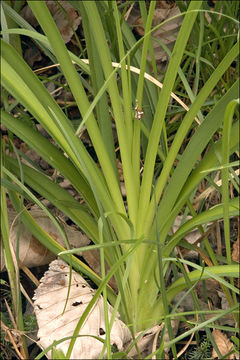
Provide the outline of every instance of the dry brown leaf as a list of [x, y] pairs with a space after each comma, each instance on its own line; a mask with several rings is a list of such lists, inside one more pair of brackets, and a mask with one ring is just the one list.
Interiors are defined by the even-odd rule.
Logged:
[[[164, 326], [164, 322], [160, 325], [156, 325], [154, 326], [150, 329], [138, 340], [137, 345], [142, 357], [144, 358], [148, 356], [153, 352], [155, 351], [158, 345], [158, 340], [161, 336], [161, 332]], [[174, 336], [177, 334], [179, 324], [179, 320], [171, 320], [171, 324]], [[138, 359], [139, 357], [136, 347], [134, 346], [127, 355], [131, 358]], [[170, 341], [168, 331], [165, 331], [164, 336], [164, 343], [168, 343]], [[168, 353], [170, 349], [171, 348], [165, 348], [164, 350], [164, 354], [166, 359], [170, 359]], [[140, 332], [135, 334], [135, 338], [136, 338], [143, 332]], [[155, 357], [152, 358], [155, 359]]]
[[[171, 50], [172, 50], [178, 34], [182, 21], [182, 17], [178, 17], [166, 23], [153, 32], [152, 35], [155, 38], [163, 42]], [[158, 3], [158, 7], [157, 5], [154, 12], [153, 23], [153, 27], [158, 25], [162, 22], [181, 13], [177, 6], [171, 6], [173, 5], [163, 1]], [[144, 29], [142, 24], [142, 20], [140, 12], [138, 9], [133, 9], [130, 14], [127, 21], [130, 25], [134, 26], [136, 31], [138, 32], [140, 36], [144, 36]], [[155, 58], [158, 62], [162, 62], [166, 61], [168, 57], [166, 53], [160, 45], [155, 41], [153, 42], [154, 50], [154, 54]]]
[[[212, 278], [208, 279], [206, 279], [205, 282], [207, 298], [210, 300], [211, 300], [213, 306], [216, 308], [220, 305], [220, 300], [218, 295], [218, 291], [220, 287], [218, 281]], [[204, 300], [204, 291], [203, 287], [202, 282], [198, 282], [196, 286], [197, 293], [200, 299], [203, 300]]]
[[[178, 34], [182, 21], [182, 17], [179, 17], [169, 21], [162, 26], [161, 26], [151, 34], [153, 37], [161, 41], [166, 45], [167, 45], [170, 50], [172, 50]], [[153, 26], [155, 26], [166, 20], [181, 13], [178, 7], [174, 7], [166, 9], [160, 8], [155, 9], [153, 21]], [[160, 45], [156, 42], [153, 43], [154, 49], [154, 53], [156, 60], [163, 61], [167, 61], [167, 54]]]
[[[218, 348], [222, 355], [223, 356], [224, 356], [232, 350], [233, 345], [231, 341], [227, 338], [226, 334], [222, 333], [220, 330], [216, 329], [212, 331], [212, 334]], [[218, 359], [218, 356], [215, 350], [216, 349], [213, 349], [212, 354], [212, 358], [214, 359]], [[233, 354], [227, 359], [230, 360], [235, 358], [234, 354]]]
[[[183, 237], [191, 244], [194, 244], [201, 236], [201, 235], [200, 231], [196, 228], [197, 229], [194, 229], [190, 232]], [[175, 233], [180, 227], [184, 222], [182, 222], [183, 220], [183, 216], [181, 215], [182, 216], [177, 216], [175, 220], [172, 229], [173, 227], [173, 232]], [[185, 220], [185, 222], [186, 222], [192, 219], [192, 216], [187, 216]]]
[[[100, 261], [100, 255], [99, 250], [95, 249], [87, 251], [85, 251], [83, 252], [82, 256], [84, 259], [93, 270], [100, 276], [102, 275]], [[109, 282], [109, 284], [116, 293], [118, 289], [116, 282], [114, 278], [115, 277], [112, 277]], [[107, 273], [109, 270], [109, 266], [105, 260], [105, 267]]]
[[[183, 238], [191, 244], [194, 244], [201, 236], [201, 234], [199, 230], [198, 229], [194, 229], [188, 233]], [[179, 229], [182, 224], [183, 216], [177, 216], [172, 227], [173, 233], [174, 233]], [[196, 251], [192, 250], [189, 250], [184, 256], [185, 259], [194, 259], [198, 258], [198, 254]], [[191, 216], [187, 216], [185, 222], [193, 218]]]
[[[145, 357], [152, 353], [152, 347], [155, 335], [156, 335], [161, 327], [158, 324], [150, 329], [139, 339], [137, 343], [138, 349], [143, 357]], [[128, 356], [131, 358], [139, 358], [139, 356], [135, 346], [129, 351]], [[135, 337], [139, 336], [141, 333], [142, 332], [135, 334]]]
[[[63, 12], [56, 3], [55, 1], [47, 1], [47, 5], [53, 17], [65, 43], [68, 43], [71, 39], [73, 32], [72, 27], [74, 31], [77, 29], [81, 21], [81, 19], [77, 12], [76, 12], [75, 8], [66, 1], [59, 1], [59, 4], [63, 7], [67, 14], [68, 20], [66, 18]], [[71, 27], [69, 24], [70, 21]]]
[[124, 176], [123, 171], [122, 164], [118, 158], [117, 161], [117, 165], [119, 177], [120, 183], [120, 185], [122, 196], [126, 196], [126, 190], [124, 180]]
[[123, 172], [122, 164], [118, 158], [117, 160], [117, 166], [118, 170], [119, 178], [120, 181], [124, 181], [124, 177]]
[[33, 13], [31, 9], [27, 4], [20, 12], [20, 14], [28, 23], [34, 27], [37, 27], [38, 26], [38, 22], [34, 15], [33, 14]]
[[240, 238], [239, 238], [234, 242], [233, 247], [232, 256], [232, 260], [237, 262], [240, 263]]
[[[53, 254], [37, 240], [24, 224], [21, 224], [20, 232], [19, 247], [19, 259], [25, 266], [30, 267], [44, 265], [49, 263], [57, 257]], [[29, 211], [29, 212], [37, 223], [50, 235], [60, 244], [65, 247], [65, 244], [58, 230], [50, 218], [46, 215], [44, 211], [39, 209]], [[64, 229], [65, 229], [68, 240], [72, 248], [84, 246], [89, 244], [89, 240], [87, 236], [67, 225], [64, 225]], [[16, 246], [18, 235], [18, 227], [17, 222], [11, 226], [12, 222], [16, 217], [16, 212], [12, 211], [8, 213], [9, 218], [10, 236], [10, 240], [13, 247], [16, 251]], [[1, 272], [4, 268], [4, 256], [2, 251], [1, 254]]]
[[225, 310], [229, 309], [229, 303], [225, 294], [223, 294], [225, 293], [221, 291], [217, 291], [218, 297], [219, 297], [221, 302], [220, 304], [220, 308], [223, 310]]
[[[181, 303], [180, 301], [180, 305], [184, 312], [185, 311], [190, 311], [194, 309], [194, 303], [191, 294], [186, 295], [186, 291], [180, 291], [175, 297], [173, 301], [174, 305], [184, 297], [184, 299]], [[201, 310], [209, 310], [209, 308], [207, 304], [200, 299], [198, 299], [198, 300]]]
[[[60, 259], [53, 261], [50, 265], [49, 270], [45, 273], [40, 285], [35, 292], [34, 301], [34, 306], [39, 328], [38, 335], [39, 339], [39, 345], [44, 349], [53, 343], [54, 340], [59, 340], [65, 337], [72, 335], [78, 322], [87, 306], [93, 297], [95, 292], [81, 276], [73, 270], [69, 298], [64, 314], [63, 311], [65, 305], [70, 277], [69, 276], [70, 271], [68, 265]], [[102, 342], [91, 336], [96, 336], [105, 339], [105, 331], [104, 302], [101, 295], [92, 308], [81, 328], [79, 334], [87, 336], [77, 337], [70, 359], [98, 359], [103, 347]], [[130, 341], [131, 337], [130, 331], [124, 323], [115, 317], [110, 336], [111, 344], [116, 346], [119, 351], [122, 351], [124, 344]], [[66, 354], [70, 341], [69, 339], [57, 345], [57, 349], [61, 349]], [[108, 304], [108, 316], [110, 321], [114, 309]], [[51, 358], [50, 352], [46, 355]]]
[[[66, 1], [58, 1], [63, 8], [67, 14], [68, 19], [71, 24], [71, 27], [69, 24], [64, 13], [63, 12], [56, 3], [55, 1], [46, 1], [46, 4], [53, 17], [65, 43], [68, 43], [71, 39], [73, 32], [72, 27], [75, 31], [77, 29], [81, 21], [81, 19], [74, 7], [73, 7]], [[23, 8], [20, 15], [32, 25], [36, 27], [38, 23], [36, 19], [28, 5]]]
[[26, 49], [24, 53], [24, 59], [28, 64], [31, 68], [32, 68], [35, 63], [35, 62], [39, 62], [42, 61], [42, 55], [40, 51], [37, 47], [30, 47]]

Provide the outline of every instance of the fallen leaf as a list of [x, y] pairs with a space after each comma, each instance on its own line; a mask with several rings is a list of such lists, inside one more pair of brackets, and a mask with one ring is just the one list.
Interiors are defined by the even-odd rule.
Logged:
[[[220, 330], [216, 329], [212, 331], [212, 334], [218, 348], [222, 355], [223, 356], [224, 356], [231, 351], [233, 347], [233, 343], [227, 338], [226, 334], [222, 333]], [[212, 358], [214, 359], [218, 359], [218, 356], [215, 350], [216, 349], [213, 349], [212, 354]], [[234, 359], [235, 358], [234, 354], [231, 354], [229, 358], [228, 356], [228, 360]]]
[[[176, 5], [175, 7], [169, 8], [159, 8], [155, 9], [153, 21], [153, 26], [155, 26], [166, 20], [170, 20], [152, 33], [153, 37], [161, 41], [172, 51], [182, 22], [182, 18], [180, 17], [176, 18], [172, 20], [169, 19], [181, 13], [179, 9]], [[153, 45], [154, 47], [154, 53], [156, 60], [161, 61], [161, 62], [165, 61], [169, 58], [166, 53], [160, 44], [154, 41]]]
[[[57, 1], [66, 13], [66, 17], [61, 8], [57, 5], [55, 1], [46, 1], [46, 4], [53, 17], [65, 43], [67, 43], [70, 41], [73, 34], [73, 30], [75, 31], [78, 27], [81, 21], [81, 17], [78, 14], [74, 7], [70, 5], [67, 1]], [[21, 11], [21, 16], [32, 25], [35, 27], [39, 24], [38, 23], [29, 6], [27, 4]], [[68, 21], [66, 18], [67, 15]], [[69, 24], [70, 21], [71, 27]]]
[[31, 68], [32, 68], [35, 63], [36, 62], [40, 62], [42, 60], [42, 56], [40, 50], [36, 47], [29, 47], [24, 53], [24, 59], [28, 64]]
[[[184, 238], [188, 243], [193, 244], [201, 237], [201, 235], [200, 231], [196, 228], [197, 229], [194, 229], [185, 235]], [[179, 216], [177, 216], [172, 227], [173, 233], [175, 233], [183, 224], [183, 216], [181, 215]], [[197, 251], [192, 250], [188, 250], [184, 255], [184, 258], [193, 260], [198, 258], [198, 254]], [[185, 222], [193, 218], [191, 216], [187, 216], [185, 220]]]
[[[36, 289], [34, 297], [34, 307], [39, 328], [38, 335], [39, 339], [39, 345], [44, 349], [53, 343], [54, 340], [58, 341], [63, 338], [72, 335], [80, 318], [93, 297], [95, 292], [83, 278], [78, 273], [73, 270], [69, 297], [64, 314], [63, 311], [67, 296], [70, 270], [68, 265], [63, 260], [59, 259], [51, 263], [48, 270], [40, 281], [40, 286]], [[101, 295], [95, 303], [84, 322], [78, 334], [86, 336], [77, 337], [70, 358], [73, 359], [98, 359], [102, 351], [103, 343], [92, 336], [96, 336], [105, 340], [106, 327], [105, 329], [104, 303], [103, 298]], [[113, 324], [110, 335], [111, 345], [115, 345], [118, 351], [122, 351], [125, 343], [130, 342], [131, 336], [130, 331], [124, 323], [116, 317]], [[66, 355], [70, 340], [66, 340], [55, 347], [61, 350]], [[114, 309], [108, 304], [108, 316], [110, 321]], [[51, 354], [49, 351], [46, 356], [51, 359]]]
[[[212, 278], [205, 280], [206, 294], [208, 299], [211, 300], [213, 306], [216, 308], [220, 305], [220, 299], [218, 295], [218, 291], [220, 287], [218, 281]], [[198, 282], [196, 286], [197, 293], [200, 299], [204, 301], [204, 291], [202, 282]]]
[[[102, 275], [100, 261], [100, 255], [99, 250], [96, 249], [85, 251], [81, 254], [84, 259], [93, 270], [100, 276]], [[116, 282], [113, 276], [108, 282], [109, 284], [116, 293], [118, 290]], [[109, 266], [105, 260], [105, 267], [107, 273], [109, 270]]]
[[[74, 7], [71, 5], [66, 1], [59, 1], [60, 6], [63, 8], [66, 13], [66, 16], [64, 13], [61, 8], [57, 5], [55, 1], [47, 1], [46, 3], [53, 17], [65, 43], [67, 43], [70, 41], [73, 34], [73, 30], [75, 31], [78, 27], [81, 21], [81, 19]], [[71, 26], [69, 24], [70, 22]]]
[[[169, 21], [170, 18], [180, 14], [180, 11], [178, 7], [172, 4], [169, 4], [165, 1], [159, 1], [154, 11], [153, 22], [153, 27], [160, 24], [166, 20], [168, 20], [164, 25], [160, 26], [157, 30], [153, 31], [152, 36], [158, 40], [162, 42], [172, 51], [175, 42], [183, 19], [179, 17]], [[133, 26], [136, 31], [140, 36], [144, 36], [144, 31], [143, 22], [141, 16], [140, 10], [136, 8], [133, 8], [129, 16], [127, 21], [129, 25]], [[154, 51], [154, 55], [157, 62], [162, 62], [167, 61], [168, 57], [166, 53], [158, 42], [154, 41], [153, 43]]]
[[[137, 343], [138, 349], [138, 350], [144, 358], [150, 354], [151, 354], [152, 350], [152, 347], [154, 339], [155, 336], [162, 327], [158, 325], [156, 325], [150, 329], [142, 336], [140, 338]], [[139, 358], [139, 356], [136, 347], [134, 346], [127, 355], [131, 358]], [[137, 338], [141, 333], [141, 332], [135, 334], [135, 338]]]
[[[57, 257], [45, 247], [33, 235], [24, 224], [21, 224], [20, 230], [19, 247], [19, 259], [25, 266], [30, 267], [38, 266], [48, 264]], [[30, 210], [29, 212], [37, 223], [51, 236], [60, 244], [65, 247], [65, 243], [59, 231], [56, 226], [43, 210]], [[90, 241], [87, 236], [79, 231], [74, 229], [66, 224], [63, 224], [69, 243], [72, 248], [88, 245]], [[13, 221], [17, 215], [15, 211], [9, 211], [8, 213], [10, 233], [10, 240], [14, 250], [16, 250], [16, 246], [18, 237], [18, 226], [17, 222], [12, 225]], [[4, 267], [4, 256], [2, 251], [1, 254], [1, 266], [0, 270], [3, 271]]]
[[240, 263], [240, 238], [238, 238], [233, 244], [232, 259], [232, 260], [237, 262]]
[[[164, 326], [164, 322], [160, 325], [156, 325], [149, 329], [145, 334], [141, 336], [137, 343], [138, 351], [137, 350], [135, 346], [131, 349], [128, 355], [130, 358], [139, 359], [139, 357], [138, 350], [141, 354], [142, 358], [145, 358], [155, 351], [157, 347], [158, 341], [161, 336], [161, 332]], [[171, 324], [174, 336], [176, 336], [178, 329], [179, 324], [179, 320], [173, 319], [172, 321], [171, 319]], [[164, 334], [163, 339], [164, 343], [168, 343], [170, 341], [168, 331], [166, 330]], [[165, 348], [164, 351], [164, 355], [166, 360], [169, 359], [169, 352], [170, 348]], [[143, 333], [141, 332], [135, 334], [135, 338], [136, 338]], [[155, 359], [155, 357], [152, 358]], [[128, 346], [130, 345], [129, 343]]]

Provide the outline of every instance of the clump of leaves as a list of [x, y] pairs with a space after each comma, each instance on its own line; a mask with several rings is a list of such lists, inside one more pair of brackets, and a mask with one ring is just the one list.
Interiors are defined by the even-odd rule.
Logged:
[[201, 342], [199, 346], [194, 348], [190, 353], [189, 351], [188, 358], [190, 360], [203, 360], [210, 359], [211, 357], [211, 344], [209, 340], [205, 337], [203, 341]]

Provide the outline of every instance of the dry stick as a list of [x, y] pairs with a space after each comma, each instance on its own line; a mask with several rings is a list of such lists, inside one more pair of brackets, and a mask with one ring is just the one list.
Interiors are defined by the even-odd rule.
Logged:
[[[163, 88], [163, 84], [156, 79], [150, 75], [148, 73], [144, 72], [144, 78], [145, 78], [156, 85], [158, 87], [161, 89]], [[176, 95], [172, 92], [171, 93], [171, 97], [177, 101], [186, 111], [189, 111], [189, 107]], [[38, 69], [34, 71], [37, 75], [38, 74], [46, 70], [51, 68], [60, 66], [60, 64], [54, 64], [49, 66]], [[130, 65], [129, 70], [139, 75], [140, 73], [140, 69]], [[115, 68], [122, 68], [121, 63], [113, 62], [112, 61], [112, 66]], [[198, 118], [196, 116], [194, 119], [197, 123], [199, 125], [201, 124]], [[84, 63], [89, 64], [89, 60], [87, 59], [81, 59]], [[77, 63], [73, 61], [72, 61], [75, 65]], [[128, 65], [126, 65], [126, 69], [128, 69]]]
[[[162, 322], [162, 323], [159, 327], [159, 328], [156, 333], [154, 337], [152, 348], [152, 353], [156, 351], [157, 347], [157, 342], [159, 335], [162, 330], [164, 326], [164, 322]], [[154, 360], [156, 359], [156, 355], [154, 355], [152, 359]]]
[[5, 298], [4, 297], [4, 301], [9, 315], [11, 321], [13, 325], [15, 330], [17, 331], [17, 325], [13, 315], [12, 311]]
[[192, 341], [193, 337], [195, 333], [193, 332], [190, 337], [186, 344], [184, 346], [177, 354], [177, 358], [180, 358], [178, 357], [182, 356], [183, 353], [186, 352], [186, 351], [190, 345]]
[[[1, 325], [3, 328], [7, 333], [11, 342], [14, 347], [14, 348], [18, 354], [21, 354], [21, 356], [19, 355], [21, 358], [22, 359], [26, 358], [26, 355], [23, 347], [21, 342], [17, 345], [12, 334], [13, 333], [18, 334], [19, 337], [19, 332], [17, 328], [17, 325], [11, 310], [6, 300], [7, 299], [4, 299], [7, 310], [9, 314], [10, 319], [13, 325], [14, 329], [10, 330], [2, 321], [1, 324]], [[19, 345], [21, 353], [20, 351], [19, 353], [18, 347]], [[21, 339], [21, 336], [20, 337]]]
[[130, 14], [135, 4], [134, 1], [131, 6], [129, 8], [124, 16], [124, 20], [127, 21]]
[[[156, 79], [150, 75], [148, 73], [144, 72], [144, 78], [145, 78], [156, 85], [157, 86], [161, 89], [163, 88], [163, 84]], [[189, 109], [187, 105], [176, 95], [172, 92], [171, 93], [171, 97], [177, 101], [186, 111], [189, 111]], [[137, 68], [133, 66], [130, 66], [130, 71], [131, 71], [137, 74], [140, 74], [140, 69]], [[121, 64], [120, 63], [112, 62], [112, 66], [121, 68]], [[198, 125], [200, 125], [201, 124], [198, 118], [196, 117], [194, 118]], [[126, 69], [128, 69], [128, 65], [126, 65]], [[85, 60], [83, 59], [81, 60], [85, 62]]]
[[[202, 200], [203, 198], [207, 198], [210, 194], [212, 192], [215, 190], [216, 190], [214, 186], [211, 186], [209, 187], [205, 190], [193, 201], [194, 203], [195, 204]], [[214, 182], [215, 182], [217, 186], [221, 186], [222, 185], [222, 181], [221, 179], [217, 181], [214, 180]], [[240, 171], [238, 168], [235, 172], [236, 175], [239, 175]], [[231, 174], [230, 175], [233, 179], [233, 175]]]
[[4, 324], [2, 320], [0, 320], [1, 324], [1, 328], [6, 332], [14, 348], [20, 359], [24, 360], [25, 359], [19, 351], [15, 341], [11, 333], [11, 330]]
[[25, 264], [20, 261], [20, 267], [32, 282], [38, 287], [40, 285], [40, 281], [36, 278], [29, 268], [24, 265]]
[[34, 305], [31, 299], [24, 288], [20, 282], [20, 286], [21, 292], [25, 297], [33, 308], [34, 308]]

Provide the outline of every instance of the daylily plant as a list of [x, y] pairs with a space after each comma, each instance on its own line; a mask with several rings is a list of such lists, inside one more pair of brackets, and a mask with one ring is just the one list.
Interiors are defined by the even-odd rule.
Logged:
[[[73, 196], [45, 174], [9, 156], [4, 155], [2, 187], [6, 186], [12, 203], [18, 211], [22, 211], [21, 220], [45, 246], [68, 262], [77, 270], [88, 275], [99, 287], [99, 294], [104, 288], [110, 302], [119, 310], [122, 319], [134, 333], [159, 323], [164, 319], [169, 324], [170, 304], [175, 295], [188, 285], [183, 276], [167, 288], [164, 280], [167, 269], [181, 261], [174, 254], [174, 248], [178, 245], [189, 247], [183, 237], [197, 226], [204, 234], [205, 224], [224, 218], [227, 255], [225, 265], [220, 265], [206, 237], [203, 242], [205, 254], [214, 266], [191, 265], [196, 268], [189, 275], [190, 283], [211, 277], [216, 278], [224, 287], [232, 308], [236, 305], [230, 291], [237, 292], [236, 288], [223, 278], [239, 276], [237, 265], [232, 264], [230, 252], [229, 218], [236, 215], [239, 209], [237, 199], [229, 199], [228, 191], [229, 175], [229, 158], [238, 147], [238, 121], [233, 121], [239, 82], [234, 82], [205, 116], [201, 111], [203, 104], [239, 54], [239, 40], [234, 44], [196, 95], [191, 92], [191, 103], [174, 135], [174, 139], [169, 142], [166, 119], [169, 103], [191, 33], [202, 7], [202, 1], [191, 1], [186, 12], [179, 15], [183, 20], [174, 48], [169, 57], [169, 62], [161, 90], [143, 76], [150, 72], [147, 60], [148, 51], [152, 48], [152, 22], [156, 2], [152, 0], [144, 21], [145, 35], [137, 42], [114, 1], [69, 1], [81, 14], [89, 64], [83, 61], [67, 49], [44, 1], [28, 1], [29, 6], [37, 19], [45, 35], [38, 33], [7, 5], [3, 4], [4, 13], [12, 18], [20, 27], [4, 30], [2, 34], [19, 34], [32, 37], [60, 68], [76, 102], [82, 120], [77, 130], [73, 128], [71, 122], [37, 76], [26, 63], [18, 52], [6, 39], [1, 40], [2, 58], [2, 85], [5, 91], [12, 95], [47, 132], [55, 143], [51, 142], [21, 117], [14, 116], [10, 106], [5, 101], [2, 113], [2, 122], [8, 129], [41, 155], [59, 174], [68, 179], [85, 202], [81, 205]], [[103, 278], [98, 277], [89, 267], [74, 256], [70, 256], [53, 238], [41, 229], [23, 206], [17, 193], [27, 195], [24, 183], [59, 209], [84, 231], [101, 252], [101, 258], [106, 260], [111, 270], [105, 277], [104, 261], [102, 265]], [[220, 190], [225, 201], [203, 212], [195, 213], [191, 203], [199, 184], [210, 173], [212, 168], [222, 166], [222, 186]], [[170, 230], [176, 218], [183, 211], [191, 213], [192, 219], [182, 224], [174, 235]], [[96, 155], [95, 159], [89, 154], [80, 137], [85, 127]], [[126, 197], [123, 197], [116, 158], [121, 162]], [[113, 274], [118, 287], [118, 295], [113, 291], [107, 282]], [[130, 64], [140, 69], [139, 76], [133, 75], [130, 69]], [[191, 128], [196, 129], [188, 144], [184, 142]], [[222, 127], [222, 138], [213, 141], [213, 135]], [[111, 49], [111, 31], [115, 37], [115, 48]], [[117, 140], [113, 137], [112, 124], [116, 127]], [[155, 165], [161, 163], [159, 175], [155, 171]], [[112, 68], [112, 60], [119, 62], [119, 67]], [[93, 102], [89, 102], [89, 90], [93, 97]], [[4, 245], [7, 249], [6, 233]], [[86, 77], [90, 85], [86, 86]]]

